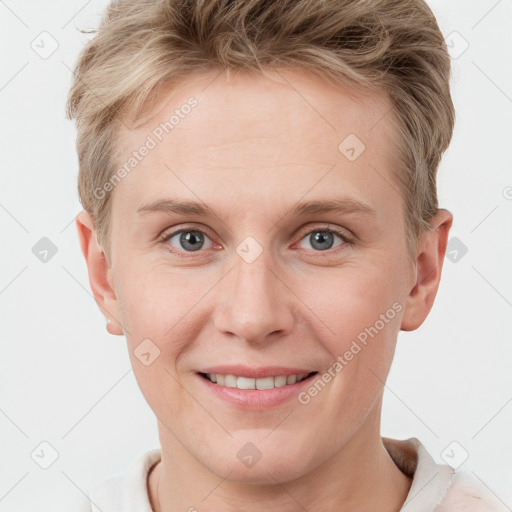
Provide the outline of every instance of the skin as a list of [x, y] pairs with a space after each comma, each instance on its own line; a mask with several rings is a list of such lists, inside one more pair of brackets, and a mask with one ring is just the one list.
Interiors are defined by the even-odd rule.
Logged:
[[[193, 508], [204, 511], [267, 510], [398, 511], [405, 500], [412, 481], [396, 467], [385, 448], [379, 431], [383, 389], [392, 361], [399, 331], [417, 329], [427, 317], [437, 293], [452, 214], [441, 209], [432, 222], [434, 228], [421, 236], [414, 259], [407, 254], [403, 205], [394, 174], [393, 121], [385, 95], [355, 95], [301, 71], [288, 69], [266, 76], [241, 73], [229, 76], [212, 72], [192, 77], [165, 93], [150, 120], [135, 130], [122, 130], [119, 139], [119, 162], [124, 162], [160, 122], [168, 119], [192, 95], [199, 105], [113, 189], [111, 254], [106, 255], [98, 244], [92, 216], [82, 211], [76, 222], [94, 296], [100, 309], [109, 318], [108, 329], [111, 334], [125, 335], [136, 380], [157, 419], [163, 459], [149, 475], [148, 488], [153, 510], [171, 512]], [[277, 365], [325, 370], [347, 350], [360, 332], [373, 324], [397, 301], [403, 308], [306, 406], [293, 399], [267, 410], [242, 410], [210, 394], [194, 372], [209, 365], [240, 364], [257, 367]], [[299, 217], [291, 213], [299, 201], [336, 199], [343, 196], [360, 200], [374, 208], [376, 215], [320, 213]], [[169, 197], [203, 202], [219, 211], [221, 217], [161, 212], [136, 213], [143, 204]], [[157, 242], [159, 235], [183, 228], [204, 230], [206, 235], [199, 251], [192, 251], [176, 236], [165, 242]], [[350, 244], [333, 234], [332, 247], [322, 251], [311, 237], [326, 224], [353, 238]], [[337, 148], [351, 132], [365, 142], [366, 150], [352, 163]], [[150, 338], [161, 354], [147, 367], [133, 353], [142, 340]], [[249, 264], [235, 250], [248, 235], [262, 247], [262, 254]], [[248, 468], [235, 455], [249, 441], [262, 453], [260, 461]]]

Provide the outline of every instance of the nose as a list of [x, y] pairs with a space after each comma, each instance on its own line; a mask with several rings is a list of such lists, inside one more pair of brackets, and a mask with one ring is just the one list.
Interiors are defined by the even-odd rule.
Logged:
[[263, 344], [290, 333], [293, 327], [294, 317], [294, 296], [283, 273], [273, 261], [269, 250], [265, 250], [251, 263], [236, 253], [234, 257], [234, 266], [222, 283], [214, 315], [214, 326], [225, 335], [235, 336], [241, 340], [251, 344]]

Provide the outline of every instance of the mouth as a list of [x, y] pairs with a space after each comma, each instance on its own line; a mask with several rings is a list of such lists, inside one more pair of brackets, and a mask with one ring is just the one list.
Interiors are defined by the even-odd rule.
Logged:
[[218, 386], [222, 387], [235, 388], [243, 390], [268, 390], [276, 388], [282, 388], [296, 384], [312, 377], [318, 373], [318, 371], [313, 371], [308, 373], [302, 373], [283, 375], [267, 376], [258, 378], [229, 374], [209, 372], [210, 373], [197, 372], [201, 377]]

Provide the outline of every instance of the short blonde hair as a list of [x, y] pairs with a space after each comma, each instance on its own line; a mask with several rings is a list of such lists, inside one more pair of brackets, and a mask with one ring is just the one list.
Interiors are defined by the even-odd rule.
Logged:
[[307, 70], [335, 83], [351, 84], [357, 88], [384, 92], [392, 102], [399, 145], [398, 150], [400, 165], [396, 172], [404, 202], [407, 245], [410, 255], [414, 256], [419, 235], [432, 227], [429, 222], [438, 210], [436, 175], [441, 158], [452, 137], [455, 115], [449, 87], [450, 59], [443, 37], [432, 12], [423, 0], [117, 0], [108, 6], [97, 30], [81, 30], [96, 33], [79, 54], [66, 106], [66, 115], [77, 122], [77, 148], [79, 163], [78, 191], [81, 204], [92, 216], [100, 243], [109, 255], [111, 192], [100, 198], [94, 192], [110, 179], [116, 171], [115, 147], [120, 124], [125, 119], [139, 119], [163, 86], [176, 83], [194, 73], [217, 69], [263, 72], [267, 69], [289, 67]]

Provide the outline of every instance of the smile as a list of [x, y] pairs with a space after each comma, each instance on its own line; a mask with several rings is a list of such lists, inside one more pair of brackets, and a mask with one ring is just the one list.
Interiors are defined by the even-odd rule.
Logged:
[[220, 386], [240, 389], [245, 390], [266, 390], [285, 387], [299, 382], [319, 372], [315, 372], [287, 375], [275, 376], [271, 376], [260, 378], [253, 378], [229, 374], [209, 373], [198, 373], [204, 378]]

